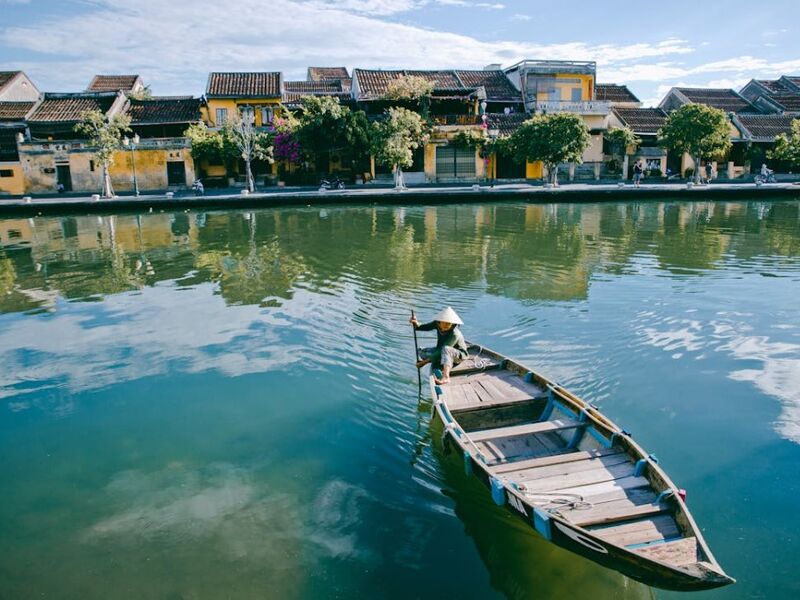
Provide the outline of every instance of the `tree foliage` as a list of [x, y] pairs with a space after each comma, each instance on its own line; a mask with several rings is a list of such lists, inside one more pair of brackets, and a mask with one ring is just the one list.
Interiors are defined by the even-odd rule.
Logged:
[[605, 138], [616, 152], [616, 154], [624, 154], [629, 146], [637, 146], [641, 143], [641, 139], [628, 127], [623, 127], [619, 128], [610, 128], [605, 134]]
[[557, 184], [557, 165], [566, 162], [582, 163], [582, 156], [591, 139], [588, 129], [580, 116], [568, 113], [553, 113], [537, 115], [526, 121], [512, 134], [509, 144], [512, 155], [518, 162], [533, 161], [542, 161], [551, 175], [553, 184]]
[[206, 160], [210, 163], [215, 164], [224, 163], [232, 158], [235, 150], [227, 144], [220, 130], [211, 130], [202, 122], [190, 125], [184, 134], [191, 141], [191, 153], [195, 162]]
[[410, 76], [402, 76], [392, 81], [388, 84], [385, 97], [389, 100], [397, 100], [420, 101], [431, 96], [434, 88], [433, 84], [423, 77], [412, 75]]
[[109, 169], [114, 160], [114, 153], [122, 149], [122, 140], [125, 134], [130, 132], [130, 116], [119, 114], [109, 119], [102, 111], [96, 109], [84, 111], [81, 115], [81, 120], [73, 129], [78, 133], [85, 136], [93, 150], [94, 155], [102, 167], [102, 196], [107, 197], [113, 197], [114, 193], [111, 183]]
[[377, 163], [392, 167], [395, 172], [397, 185], [402, 187], [402, 169], [410, 167], [413, 163], [413, 152], [424, 144], [429, 135], [428, 126], [419, 114], [404, 108], [393, 107], [388, 109], [386, 118], [373, 124], [372, 139], [372, 152]]
[[792, 123], [792, 130], [790, 135], [781, 134], [776, 138], [774, 147], [767, 153], [767, 157], [772, 160], [784, 161], [793, 167], [800, 167], [800, 119], [795, 119]]
[[663, 126], [658, 133], [659, 142], [661, 146], [673, 152], [690, 154], [695, 162], [695, 176], [698, 182], [700, 178], [700, 160], [704, 157], [709, 158], [723, 155], [731, 148], [730, 135], [730, 125], [726, 114], [722, 110], [701, 104], [686, 104], [669, 115]]
[[368, 155], [370, 143], [369, 138], [369, 124], [364, 111], [352, 111], [349, 107], [341, 105], [337, 98], [322, 96], [306, 96], [301, 99], [301, 104], [292, 133], [300, 148], [314, 158], [318, 170], [324, 166], [327, 170], [327, 162], [332, 152], [347, 151], [353, 163], [361, 164]]

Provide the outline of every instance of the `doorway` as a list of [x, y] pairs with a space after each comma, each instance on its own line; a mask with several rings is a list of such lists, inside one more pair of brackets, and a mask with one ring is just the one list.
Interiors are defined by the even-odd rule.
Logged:
[[73, 188], [72, 183], [70, 167], [67, 163], [62, 165], [56, 165], [57, 184], [62, 184], [64, 192], [71, 192]]
[[168, 186], [186, 186], [186, 173], [184, 161], [172, 161], [167, 163], [167, 179]]

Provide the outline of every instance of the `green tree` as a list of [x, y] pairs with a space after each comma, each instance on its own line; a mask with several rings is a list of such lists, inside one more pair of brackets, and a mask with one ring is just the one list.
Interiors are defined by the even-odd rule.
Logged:
[[223, 137], [232, 147], [236, 148], [238, 155], [245, 163], [246, 188], [250, 193], [256, 190], [254, 178], [252, 172], [252, 160], [264, 160], [270, 164], [274, 162], [273, 155], [273, 148], [270, 135], [257, 129], [254, 124], [254, 116], [243, 115], [226, 120], [222, 130]]
[[369, 136], [369, 124], [364, 111], [351, 111], [349, 107], [341, 105], [337, 98], [322, 96], [307, 96], [302, 98], [293, 131], [296, 138], [304, 152], [308, 153], [313, 160], [318, 171], [327, 172], [331, 154], [335, 152], [346, 152], [353, 166], [362, 165], [368, 156], [370, 143]]
[[725, 154], [731, 148], [730, 135], [730, 127], [727, 115], [722, 110], [701, 104], [686, 104], [669, 115], [658, 134], [659, 144], [668, 150], [682, 154], [687, 153], [693, 158], [695, 167], [694, 171], [695, 181], [699, 184], [701, 175], [700, 162], [703, 157], [709, 158]]
[[432, 83], [423, 77], [414, 75], [408, 76], [405, 75], [393, 80], [388, 84], [385, 99], [392, 101], [401, 101], [418, 104], [422, 116], [427, 120], [430, 108], [430, 101], [434, 88]]
[[211, 130], [202, 122], [190, 125], [184, 134], [191, 142], [191, 153], [193, 158], [196, 163], [205, 160], [212, 164], [227, 163], [230, 159], [233, 153], [233, 148], [230, 148], [220, 130]]
[[109, 168], [114, 159], [114, 153], [121, 149], [123, 136], [130, 131], [130, 117], [126, 115], [116, 115], [110, 119], [100, 110], [88, 110], [81, 113], [81, 121], [73, 128], [76, 132], [87, 137], [89, 145], [93, 148], [94, 155], [102, 166], [102, 197], [109, 198], [114, 196], [113, 188], [111, 182]]
[[792, 167], [800, 167], [800, 119], [795, 119], [792, 123], [792, 130], [790, 135], [781, 134], [776, 138], [774, 147], [767, 153], [767, 158], [786, 162]]
[[565, 162], [581, 163], [583, 153], [590, 141], [590, 135], [588, 129], [580, 116], [568, 113], [554, 113], [537, 115], [526, 121], [510, 137], [510, 149], [513, 157], [519, 162], [532, 161], [542, 161], [546, 167], [553, 185], [558, 185], [557, 166]]
[[377, 162], [392, 168], [395, 178], [395, 185], [398, 190], [405, 187], [403, 180], [402, 169], [409, 167], [413, 164], [413, 151], [425, 144], [429, 134], [427, 124], [419, 114], [404, 108], [395, 107], [387, 109], [386, 118], [373, 124], [372, 151]]
[[612, 155], [619, 165], [624, 164], [624, 158], [627, 153], [629, 147], [633, 146], [637, 146], [641, 143], [641, 139], [628, 127], [623, 127], [619, 128], [612, 128], [607, 131], [604, 136], [610, 147]]

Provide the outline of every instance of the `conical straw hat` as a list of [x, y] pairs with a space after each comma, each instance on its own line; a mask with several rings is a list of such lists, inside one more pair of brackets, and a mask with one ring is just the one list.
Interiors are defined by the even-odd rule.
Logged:
[[456, 312], [452, 308], [448, 306], [434, 317], [434, 321], [449, 323], [462, 326], [463, 322]]

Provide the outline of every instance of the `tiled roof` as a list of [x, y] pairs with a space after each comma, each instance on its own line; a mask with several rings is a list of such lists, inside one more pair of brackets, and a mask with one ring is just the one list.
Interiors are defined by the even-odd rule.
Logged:
[[23, 120], [31, 109], [35, 104], [35, 102], [0, 102], [0, 121], [18, 121]]
[[754, 139], [769, 141], [774, 140], [775, 137], [781, 133], [790, 134], [793, 120], [797, 118], [790, 115], [776, 115], [738, 114], [736, 119], [746, 131], [746, 135]]
[[782, 92], [778, 93], [773, 93], [769, 98], [780, 105], [786, 112], [800, 112], [800, 93], [796, 92]]
[[625, 85], [611, 84], [598, 84], [596, 86], [596, 100], [601, 101], [606, 101], [614, 103], [639, 103], [640, 101]]
[[309, 94], [325, 94], [342, 92], [342, 87], [340, 81], [286, 81], [284, 84], [284, 91], [289, 92], [295, 92]]
[[800, 76], [786, 76], [786, 79], [792, 83], [797, 86], [800, 86]]
[[280, 72], [214, 72], [209, 75], [207, 90], [207, 96], [211, 97], [272, 98], [279, 98], [281, 94], [281, 82], [282, 76]]
[[770, 94], [783, 92], [787, 91], [786, 85], [779, 80], [754, 80], [769, 92]]
[[[381, 98], [385, 96], [392, 81], [405, 77], [415, 76], [423, 78], [434, 86], [433, 97], [445, 98], [450, 97], [465, 97], [475, 92], [480, 85], [468, 84], [460, 78], [460, 74], [464, 73], [470, 81], [477, 81], [480, 77], [473, 71], [435, 70], [378, 70], [354, 69], [354, 77], [358, 79], [360, 100], [372, 100]], [[497, 77], [490, 74], [483, 79], [505, 94], [511, 92], [501, 84]], [[518, 101], [519, 93], [515, 91], [514, 101]], [[509, 99], [504, 96], [500, 101]]]
[[506, 76], [503, 71], [497, 70], [458, 70], [454, 72], [467, 88], [475, 88], [483, 86], [486, 92], [487, 97], [487, 101], [504, 102], [513, 102], [522, 103], [522, 96], [520, 91], [516, 89]]
[[509, 136], [524, 122], [531, 117], [524, 112], [515, 112], [507, 115], [502, 113], [489, 114], [487, 123], [490, 128], [495, 127], [498, 129], [501, 137]]
[[32, 123], [43, 122], [76, 122], [80, 120], [83, 112], [89, 110], [99, 110], [105, 113], [112, 107], [118, 95], [112, 92], [101, 93], [51, 94], [45, 94], [43, 99], [27, 120]]
[[0, 71], [0, 90], [15, 77], [21, 71]]
[[341, 81], [285, 81], [284, 85], [283, 102], [290, 105], [297, 104], [303, 96], [329, 96], [338, 98], [341, 103], [347, 102], [351, 99], [349, 90], [343, 90], [343, 85]]
[[201, 118], [200, 111], [201, 100], [189, 97], [154, 97], [156, 98], [139, 100], [131, 99], [128, 112], [134, 125], [169, 124], [198, 122]]
[[634, 133], [642, 135], [655, 135], [664, 123], [666, 119], [667, 115], [661, 108], [633, 108], [613, 107], [613, 111], [623, 124], [630, 128]]
[[345, 67], [308, 67], [308, 80], [314, 82], [338, 81], [344, 79], [350, 79], [350, 75]]
[[140, 78], [139, 75], [95, 75], [86, 90], [92, 92], [115, 91], [128, 91], [133, 90]]
[[691, 102], [711, 106], [722, 110], [726, 112], [745, 113], [758, 113], [758, 110], [748, 101], [731, 89], [701, 88], [675, 88], [681, 93]]

